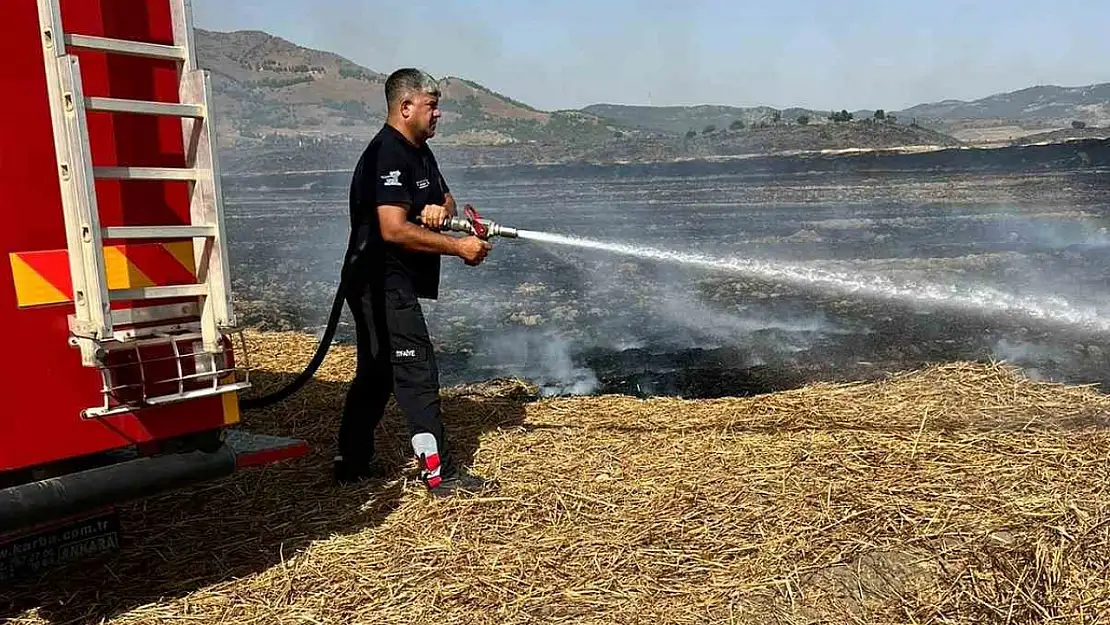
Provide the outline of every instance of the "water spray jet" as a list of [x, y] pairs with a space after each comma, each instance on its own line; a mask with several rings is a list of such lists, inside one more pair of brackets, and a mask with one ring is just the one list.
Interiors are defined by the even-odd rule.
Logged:
[[958, 287], [929, 283], [907, 285], [896, 283], [882, 276], [839, 272], [797, 264], [741, 258], [723, 258], [633, 245], [605, 242], [589, 239], [506, 227], [482, 217], [468, 204], [462, 217], [452, 218], [444, 225], [445, 229], [472, 234], [484, 239], [497, 236], [603, 251], [646, 259], [699, 267], [828, 293], [934, 306], [970, 312], [1022, 315], [1030, 320], [1076, 328], [1095, 333], [1110, 333], [1110, 322], [1098, 310], [1079, 310], [1061, 298], [1034, 299], [983, 287], [972, 287], [961, 291]]
[[743, 258], [722, 258], [634, 245], [603, 242], [596, 240], [518, 229], [517, 238], [545, 243], [603, 251], [650, 260], [694, 266], [827, 293], [933, 306], [971, 312], [1020, 315], [1031, 320], [1085, 330], [1089, 332], [1110, 334], [1110, 319], [1096, 309], [1078, 309], [1065, 300], [1055, 297], [1041, 299], [1021, 296], [983, 287], [961, 288], [932, 283], [899, 284], [883, 276], [838, 272], [799, 264]]

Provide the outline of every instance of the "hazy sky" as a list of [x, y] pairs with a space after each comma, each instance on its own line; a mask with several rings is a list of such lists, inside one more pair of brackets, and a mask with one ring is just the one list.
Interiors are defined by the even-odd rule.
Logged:
[[421, 0], [390, 2], [359, 0], [193, 0], [196, 25], [213, 30], [260, 29], [305, 46], [330, 50], [383, 74], [401, 66], [416, 65], [439, 77], [453, 75], [472, 79], [504, 94], [543, 109], [576, 108], [598, 102], [660, 105], [709, 103], [742, 106], [803, 106], [822, 110], [872, 108], [894, 110], [922, 102], [953, 98], [966, 100], [1040, 84], [1075, 86], [1110, 81], [1110, 38], [1104, 32], [1110, 20], [1110, 2], [1103, 0], [1006, 0], [851, 1], [789, 0], [746, 2], [723, 0]]

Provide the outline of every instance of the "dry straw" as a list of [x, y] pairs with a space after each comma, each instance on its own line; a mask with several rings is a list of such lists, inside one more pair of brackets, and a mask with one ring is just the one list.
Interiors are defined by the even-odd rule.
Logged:
[[[393, 406], [378, 441], [396, 468], [393, 479], [356, 488], [333, 487], [328, 474], [338, 416], [355, 361], [349, 348], [335, 348], [314, 382], [282, 405], [245, 415], [245, 426], [255, 431], [305, 437], [315, 448], [306, 459], [243, 473], [217, 484], [126, 508], [123, 517], [129, 537], [118, 557], [50, 574], [36, 585], [6, 590], [12, 622], [213, 623], [474, 623], [1092, 623], [1110, 620], [1109, 398], [1091, 388], [1035, 382], [1000, 364], [945, 364], [867, 384], [823, 384], [751, 398], [702, 401], [608, 397], [536, 399], [527, 383], [509, 380], [444, 391], [444, 409], [454, 444], [479, 473], [501, 481], [499, 493], [477, 499], [441, 501], [424, 496], [408, 458], [403, 424]], [[250, 334], [257, 393], [286, 381], [310, 359], [315, 342], [298, 334]]]

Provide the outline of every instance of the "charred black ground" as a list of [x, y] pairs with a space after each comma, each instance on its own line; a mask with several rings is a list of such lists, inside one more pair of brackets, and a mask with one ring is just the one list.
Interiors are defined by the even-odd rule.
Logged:
[[[446, 261], [441, 301], [425, 304], [431, 330], [439, 346], [443, 383], [451, 385], [505, 376], [530, 378], [550, 394], [624, 393], [641, 396], [719, 397], [779, 390], [818, 380], [874, 379], [888, 372], [955, 360], [1009, 360], [1031, 375], [1064, 382], [1110, 384], [1110, 336], [1024, 318], [845, 296], [698, 268], [517, 240], [498, 240], [489, 261], [477, 270]], [[975, 168], [922, 155], [914, 172], [912, 157], [899, 157], [897, 170], [879, 170], [873, 159], [837, 160], [834, 166], [819, 166], [805, 159], [784, 160], [780, 168], [736, 162], [613, 166], [524, 167], [459, 170], [448, 173], [457, 196], [507, 226], [726, 258], [756, 258], [884, 277], [901, 284], [950, 284], [1038, 298], [1058, 297], [1080, 307], [1105, 308], [1110, 269], [1106, 171], [1058, 159], [988, 163], [978, 154]], [[264, 329], [318, 331], [326, 319], [346, 238], [346, 173], [234, 178], [227, 186], [237, 306], [243, 322]], [[337, 339], [348, 342], [351, 328], [343, 324]]]

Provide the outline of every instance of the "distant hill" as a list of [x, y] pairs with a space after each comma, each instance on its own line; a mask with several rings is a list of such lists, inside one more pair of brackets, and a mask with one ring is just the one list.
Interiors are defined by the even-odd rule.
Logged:
[[[901, 123], [914, 123], [971, 143], [984, 143], [1021, 141], [1027, 136], [1036, 135], [1043, 140], [1046, 134], [1069, 129], [1072, 121], [1081, 121], [1092, 127], [1110, 125], [1110, 82], [1082, 87], [1039, 86], [1012, 92], [996, 94], [975, 101], [948, 100], [917, 105], [903, 110], [885, 112]], [[778, 114], [783, 122], [791, 122], [803, 115], [808, 117], [811, 125], [829, 123], [830, 111], [799, 108], [739, 107], [709, 105], [656, 107], [596, 104], [582, 110], [627, 126], [673, 132], [701, 132], [705, 127], [724, 128], [737, 123], [750, 127], [754, 124], [766, 123]], [[873, 116], [873, 110], [850, 111], [857, 121]], [[1052, 136], [1094, 136], [1098, 133], [1074, 133], [1062, 132]]]
[[953, 147], [962, 144], [958, 140], [923, 127], [876, 121], [870, 118], [860, 121], [814, 124], [782, 123], [736, 132], [718, 132], [719, 137], [712, 141], [719, 153], [759, 154], [763, 153], [848, 150], [877, 150], [894, 148]]
[[[444, 160], [461, 164], [549, 163], [574, 161], [621, 162], [825, 151], [941, 148], [964, 144], [1008, 143], [1017, 140], [1098, 135], [1093, 128], [1110, 120], [1110, 84], [1081, 88], [1037, 87], [969, 102], [948, 101], [921, 105], [875, 118], [870, 110], [851, 111], [850, 119], [834, 119], [833, 112], [801, 108], [739, 107], [712, 105], [661, 107], [596, 104], [577, 110], [545, 111], [496, 92], [470, 79], [451, 76], [441, 79], [443, 117], [435, 143]], [[228, 155], [229, 171], [291, 170], [348, 166], [353, 154], [385, 121], [384, 74], [333, 53], [307, 48], [261, 31], [216, 32], [200, 29], [196, 31], [199, 64], [212, 72], [220, 147]], [[1090, 130], [1080, 133], [1044, 134], [1070, 128], [1072, 120], [1085, 120]]]
[[[722, 130], [690, 135], [624, 136], [596, 142], [520, 142], [496, 146], [454, 144], [436, 147], [438, 161], [448, 167], [570, 163], [642, 163], [690, 159], [749, 158], [762, 155], [803, 155], [863, 151], [915, 152], [937, 150], [962, 145], [956, 139], [924, 128], [898, 124], [864, 121], [818, 125], [780, 124], [734, 131]], [[272, 137], [250, 146], [237, 146], [223, 155], [224, 172], [236, 174], [313, 171], [350, 168], [352, 157], [361, 150], [362, 144], [354, 138], [337, 136], [329, 138]]]
[[[199, 64], [212, 72], [221, 144], [226, 145], [280, 135], [370, 137], [384, 121], [385, 107], [383, 89], [386, 76], [335, 54], [306, 48], [260, 31], [216, 32], [196, 29]], [[579, 111], [543, 112], [496, 93], [472, 81], [449, 76], [442, 80], [444, 118], [441, 122], [439, 142], [446, 144], [498, 145], [521, 141], [552, 140], [596, 141], [620, 131], [609, 122]]]
[[950, 100], [917, 105], [895, 113], [906, 120], [915, 118], [920, 122], [971, 120], [1002, 120], [1045, 123], [1063, 126], [1074, 120], [1085, 122], [1089, 125], [1102, 125], [1110, 123], [1110, 82], [1079, 87], [1039, 86], [993, 95], [973, 101]]
[[640, 106], [605, 104], [594, 104], [581, 109], [585, 113], [608, 119], [625, 126], [682, 134], [692, 131], [699, 133], [710, 127], [716, 130], [739, 129], [761, 124], [769, 124], [777, 120], [791, 122], [802, 116], [808, 117], [811, 123], [824, 123], [830, 111], [821, 112], [799, 108], [792, 108], [780, 110], [768, 107], [738, 107], [715, 105], [681, 106]]

